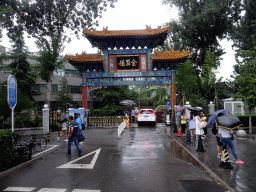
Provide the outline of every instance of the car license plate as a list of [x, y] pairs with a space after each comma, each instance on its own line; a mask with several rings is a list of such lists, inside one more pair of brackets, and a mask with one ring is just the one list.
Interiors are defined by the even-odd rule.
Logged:
[[145, 116], [143, 117], [148, 118], [150, 116]]

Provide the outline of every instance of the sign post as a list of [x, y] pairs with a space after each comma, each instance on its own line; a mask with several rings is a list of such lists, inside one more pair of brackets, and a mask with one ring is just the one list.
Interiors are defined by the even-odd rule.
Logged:
[[8, 78], [7, 87], [8, 97], [7, 95], [8, 103], [12, 111], [11, 116], [12, 114], [12, 132], [14, 132], [14, 109], [17, 103], [17, 82], [16, 78], [12, 75], [11, 74]]

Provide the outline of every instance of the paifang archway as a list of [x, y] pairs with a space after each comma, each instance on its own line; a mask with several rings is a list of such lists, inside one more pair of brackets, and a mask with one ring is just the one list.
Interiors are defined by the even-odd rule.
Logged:
[[96, 54], [88, 54], [84, 53], [75, 55], [66, 55], [66, 59], [79, 71], [82, 77], [82, 96], [83, 107], [87, 110], [87, 99], [89, 92], [93, 87], [102, 86], [135, 85], [164, 85], [168, 86], [168, 92], [172, 101], [172, 107], [174, 107], [176, 100], [176, 87], [175, 76], [178, 66], [184, 62], [190, 55], [190, 51], [175, 51], [173, 48], [168, 51], [163, 51], [155, 50], [153, 53], [153, 49], [163, 44], [167, 36], [170, 32], [170, 26], [153, 29], [150, 27], [146, 26], [146, 29], [138, 30], [117, 30], [111, 31], [106, 28], [100, 31], [84, 29], [83, 34], [89, 41], [93, 47], [96, 47], [101, 51]]

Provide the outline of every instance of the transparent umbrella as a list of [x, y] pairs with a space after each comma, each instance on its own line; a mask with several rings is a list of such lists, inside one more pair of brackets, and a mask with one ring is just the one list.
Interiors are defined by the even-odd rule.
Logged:
[[129, 106], [127, 105], [134, 107], [132, 106], [137, 106], [137, 104], [132, 100], [124, 100], [119, 103], [122, 105]]

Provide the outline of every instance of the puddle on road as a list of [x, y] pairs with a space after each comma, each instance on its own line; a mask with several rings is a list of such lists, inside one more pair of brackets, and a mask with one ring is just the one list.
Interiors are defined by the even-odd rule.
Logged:
[[175, 140], [171, 139], [170, 146], [171, 151], [175, 157], [183, 160], [189, 162], [187, 163], [192, 164], [201, 168], [202, 168], [200, 164], [183, 148], [178, 144]]

